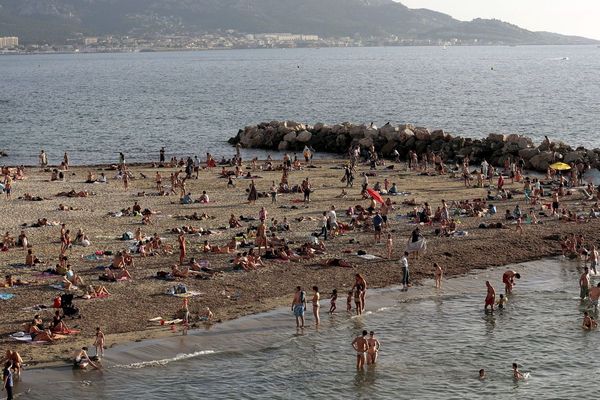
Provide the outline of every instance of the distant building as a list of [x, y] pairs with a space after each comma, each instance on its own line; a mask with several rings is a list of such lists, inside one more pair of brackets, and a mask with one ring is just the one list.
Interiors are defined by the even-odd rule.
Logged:
[[19, 43], [19, 41], [18, 37], [0, 37], [0, 48], [11, 48], [18, 47]]
[[84, 45], [87, 46], [91, 45], [99, 43], [98, 42], [98, 38], [96, 37], [87, 37], [85, 38], [84, 39]]

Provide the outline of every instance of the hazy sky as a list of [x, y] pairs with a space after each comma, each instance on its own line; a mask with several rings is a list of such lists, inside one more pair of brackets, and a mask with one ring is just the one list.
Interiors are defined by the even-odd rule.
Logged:
[[409, 8], [426, 8], [446, 13], [460, 20], [471, 20], [478, 17], [487, 18], [494, 18], [515, 24], [527, 29], [537, 31], [547, 31], [566, 34], [583, 36], [600, 40], [600, 0], [398, 0]]

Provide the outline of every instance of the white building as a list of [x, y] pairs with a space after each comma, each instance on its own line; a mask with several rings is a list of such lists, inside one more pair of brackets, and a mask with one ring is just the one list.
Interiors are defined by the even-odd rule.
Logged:
[[0, 48], [11, 48], [18, 47], [19, 43], [18, 37], [0, 37]]

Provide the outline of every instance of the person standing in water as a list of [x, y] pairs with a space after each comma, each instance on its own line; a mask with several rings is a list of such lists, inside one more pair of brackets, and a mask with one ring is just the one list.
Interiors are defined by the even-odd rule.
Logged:
[[434, 276], [435, 288], [437, 289], [441, 289], [442, 283], [443, 270], [442, 269], [437, 262], [434, 262], [433, 267], [434, 265]]
[[488, 306], [489, 306], [492, 312], [494, 311], [495, 295], [495, 290], [488, 280], [487, 282], [486, 280], [487, 295], [486, 296], [484, 310], [487, 310]]
[[505, 272], [504, 273], [502, 279], [503, 282], [505, 286], [505, 294], [511, 294], [514, 286], [515, 285], [514, 280], [515, 278], [520, 279], [520, 274], [514, 271], [510, 270], [509, 270]]
[[597, 270], [598, 260], [599, 255], [597, 249], [595, 245], [593, 245], [591, 249], [589, 259], [590, 257], [590, 267], [593, 271], [596, 276], [598, 274]]
[[97, 357], [102, 358], [104, 357], [104, 353], [105, 337], [104, 333], [101, 331], [100, 327], [96, 327], [96, 338], [94, 343], [96, 354]]
[[320, 308], [320, 294], [317, 286], [313, 286], [313, 290], [314, 292], [312, 300], [313, 306], [313, 314], [315, 318], [315, 324], [318, 325], [320, 324], [320, 318], [319, 314]]
[[363, 330], [361, 336], [357, 336], [352, 342], [351, 344], [354, 349], [357, 353], [357, 361], [356, 366], [357, 370], [363, 370], [365, 365], [366, 357], [367, 352], [369, 347], [366, 337], [368, 333], [366, 330]]
[[589, 288], [590, 284], [589, 271], [588, 267], [584, 267], [584, 271], [580, 277], [579, 281], [580, 289], [580, 298], [582, 302], [589, 296]]
[[380, 343], [377, 338], [376, 340], [374, 331], [370, 331], [369, 333], [369, 337], [367, 340], [368, 347], [367, 362], [368, 366], [376, 363], [378, 355], [378, 352], [380, 348]]
[[596, 286], [591, 288], [589, 292], [589, 297], [591, 305], [594, 307], [595, 311], [599, 310], [598, 309], [598, 304], [600, 297], [600, 281]]
[[304, 313], [306, 308], [306, 304], [305, 293], [300, 286], [297, 286], [295, 294], [292, 303], [291, 307], [294, 314], [296, 318], [296, 324], [297, 328], [303, 328], [305, 322], [304, 317]]

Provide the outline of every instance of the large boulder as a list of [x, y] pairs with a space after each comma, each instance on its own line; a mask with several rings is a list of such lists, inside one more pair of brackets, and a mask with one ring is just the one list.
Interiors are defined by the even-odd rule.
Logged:
[[431, 139], [432, 141], [443, 140], [446, 138], [446, 133], [442, 130], [436, 130], [431, 133]]
[[302, 143], [306, 143], [310, 141], [312, 137], [312, 133], [306, 130], [304, 130], [299, 133], [296, 138], [297, 141]]
[[405, 142], [410, 138], [415, 136], [413, 131], [412, 130], [408, 128], [403, 128], [405, 129], [400, 130], [398, 138], [399, 138], [399, 141], [404, 142]]
[[500, 134], [490, 133], [487, 138], [489, 141], [493, 142], [497, 142], [502, 143], [506, 141], [506, 136], [502, 134]]
[[293, 131], [283, 136], [283, 141], [285, 141], [289, 143], [292, 143], [296, 141], [297, 139], [297, 135], [295, 131]]
[[322, 130], [325, 126], [325, 124], [321, 123], [316, 123], [314, 126], [314, 131], [318, 131], [317, 132]]
[[530, 160], [531, 158], [540, 153], [541, 152], [537, 149], [533, 148], [529, 148], [527, 149], [523, 149], [519, 151], [518, 155], [524, 159], [526, 161]]
[[368, 137], [370, 138], [365, 137], [365, 138], [360, 139], [358, 143], [359, 143], [361, 147], [371, 147], [374, 143], [373, 138]]
[[550, 151], [544, 151], [532, 157], [529, 161], [529, 167], [537, 171], [546, 171], [549, 165], [553, 163], [555, 159], [555, 154]]
[[563, 162], [570, 164], [571, 163], [579, 161], [583, 161], [585, 153], [586, 152], [577, 151], [573, 151], [565, 154], [564, 159], [563, 157]]
[[281, 151], [283, 151], [288, 150], [289, 146], [289, 143], [286, 141], [281, 141], [278, 146], [278, 150]]
[[381, 153], [386, 157], [391, 155], [398, 145], [398, 143], [394, 141], [389, 141], [381, 147]]
[[431, 135], [428, 129], [422, 127], [418, 127], [414, 129], [415, 137], [416, 135], [417, 140], [426, 141], [430, 140], [431, 136]]

